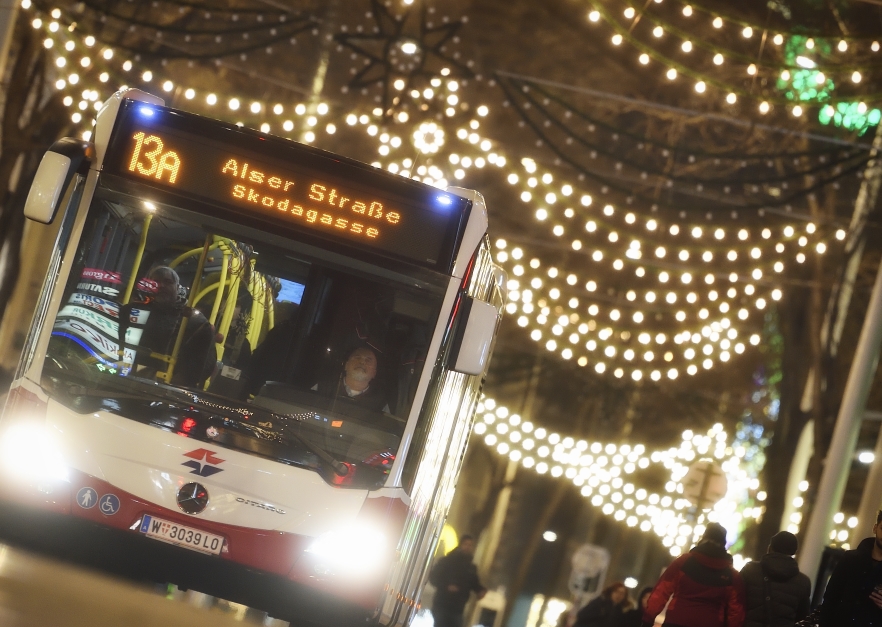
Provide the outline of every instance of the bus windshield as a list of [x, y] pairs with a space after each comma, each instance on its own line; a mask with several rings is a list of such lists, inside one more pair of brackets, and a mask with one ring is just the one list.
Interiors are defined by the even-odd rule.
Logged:
[[382, 485], [398, 449], [440, 310], [445, 277], [413, 279], [363, 262], [213, 218], [209, 212], [147, 200], [148, 194], [123, 193], [106, 184], [98, 189], [88, 213], [52, 332], [43, 372], [43, 385], [55, 399], [80, 413], [104, 410], [189, 437], [317, 471], [332, 484], [372, 489]]

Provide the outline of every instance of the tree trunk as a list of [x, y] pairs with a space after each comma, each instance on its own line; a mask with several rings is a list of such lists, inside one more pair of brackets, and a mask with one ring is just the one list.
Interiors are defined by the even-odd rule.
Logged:
[[[796, 287], [788, 292], [777, 308], [777, 323], [781, 338], [780, 364], [776, 365], [781, 377], [779, 385], [779, 412], [770, 444], [765, 450], [766, 460], [763, 470], [763, 483], [767, 492], [764, 515], [759, 525], [755, 546], [757, 554], [764, 552], [771, 538], [781, 527], [790, 468], [790, 464], [779, 461], [793, 459], [800, 436], [809, 418], [807, 413], [801, 410], [801, 402], [806, 380], [812, 364], [804, 358], [804, 348], [806, 337], [813, 331], [806, 314], [808, 295], [805, 289]], [[772, 377], [777, 374], [773, 372], [768, 375]]]

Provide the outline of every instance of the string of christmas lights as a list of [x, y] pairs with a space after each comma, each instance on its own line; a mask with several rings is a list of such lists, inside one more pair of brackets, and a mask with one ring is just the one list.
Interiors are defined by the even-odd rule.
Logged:
[[[834, 47], [827, 39], [768, 32], [750, 25], [734, 24], [740, 31], [740, 37], [728, 37], [732, 41], [741, 41], [748, 49], [743, 51], [726, 48], [720, 40], [724, 39], [726, 22], [719, 14], [710, 21], [711, 28], [699, 36], [666, 20], [647, 5], [645, 11], [626, 5], [620, 12], [598, 0], [588, 14], [589, 23], [607, 23], [613, 31], [610, 41], [615, 48], [626, 42], [639, 53], [637, 59], [640, 65], [660, 64], [667, 79], [675, 82], [680, 75], [693, 79], [696, 94], [704, 94], [710, 85], [725, 94], [725, 102], [733, 106], [741, 96], [759, 100], [758, 111], [763, 114], [769, 113], [775, 105], [789, 105], [791, 114], [800, 118], [808, 106], [829, 100], [836, 86], [846, 91], [837, 98], [855, 98], [856, 93], [849, 94], [847, 86], [857, 86], [879, 63], [873, 58], [880, 47], [877, 41], [860, 45], [845, 38], [838, 38]], [[694, 8], [689, 3], [681, 8], [682, 19], [694, 23]], [[779, 87], [780, 96], [756, 87], [758, 82]], [[863, 103], [879, 101], [882, 93], [862, 93]], [[676, 38], [678, 46], [666, 41], [668, 36]], [[833, 51], [845, 57], [839, 59]], [[805, 84], [807, 78], [815, 84]]]
[[[705, 154], [701, 160], [702, 176], [696, 174], [696, 151], [690, 149], [687, 142], [678, 146], [663, 146], [660, 155], [649, 149], [651, 141], [608, 126], [604, 135], [597, 130], [598, 122], [543, 87], [504, 77], [500, 82], [507, 97], [507, 101], [541, 141], [561, 160], [574, 167], [582, 177], [588, 177], [617, 192], [631, 202], [638, 198], [656, 211], [659, 206], [680, 207], [684, 195], [740, 211], [788, 205], [863, 168], [868, 156], [864, 146], [848, 150], [825, 151], [812, 160], [805, 155], [770, 155], [759, 149], [753, 155]], [[753, 196], [757, 199], [737, 204], [730, 194], [734, 185], [744, 197]], [[664, 199], [656, 199], [659, 184], [667, 191]], [[597, 158], [612, 161], [604, 171]], [[578, 151], [587, 152], [588, 159], [578, 157]], [[584, 122], [588, 122], [587, 133], [579, 127]]]
[[[717, 29], [721, 29], [727, 24], [733, 24], [741, 30], [749, 26], [753, 31], [760, 32], [767, 27], [763, 24], [725, 13], [717, 7], [708, 7], [698, 0], [669, 0], [669, 4], [675, 4], [679, 7], [679, 11], [686, 17], [690, 17], [695, 14], [698, 20], [703, 13], [703, 18], [709, 20], [712, 26]], [[853, 43], [860, 44], [866, 43], [874, 53], [879, 50], [878, 41], [875, 36], [853, 35], [845, 35], [839, 33], [834, 36], [826, 36], [832, 41], [845, 41], [849, 44]], [[824, 34], [809, 32], [804, 24], [800, 24], [799, 29], [791, 30], [776, 27], [775, 32], [783, 37], [788, 35], [805, 36], [807, 33], [818, 38], [825, 38]], [[663, 0], [654, 0], [655, 4], [662, 4]]]
[[[719, 172], [719, 182], [712, 184], [707, 182], [675, 184], [676, 177], [650, 175], [645, 163], [629, 168], [621, 156], [604, 164], [594, 162], [598, 155], [593, 149], [590, 154], [568, 147], [577, 131], [560, 132], [556, 139], [539, 129], [538, 121], [529, 120], [534, 131], [559, 159], [576, 168], [580, 181], [589, 178], [602, 184], [600, 190], [605, 197], [615, 196], [631, 210], [646, 213], [678, 213], [682, 219], [689, 213], [705, 212], [706, 221], [727, 221], [737, 218], [748, 209], [763, 217], [769, 213], [773, 219], [776, 206], [790, 212], [794, 202], [813, 199], [818, 191], [828, 187], [837, 189], [844, 178], [855, 173], [861, 174], [868, 156], [864, 150], [843, 154], [831, 160], [829, 155], [820, 155], [817, 162], [795, 172], [791, 178], [802, 177], [791, 185], [788, 180], [764, 181], [749, 175], [744, 171], [783, 166], [782, 159], [769, 159], [758, 168], [755, 160], [753, 169], [745, 159]], [[700, 167], [717, 169], [722, 159], [704, 159]], [[696, 168], [694, 156], [690, 155], [687, 159], [689, 171]], [[739, 204], [735, 204], [735, 197], [729, 195], [733, 188], [739, 192]], [[807, 159], [793, 159], [794, 165], [798, 165]], [[665, 189], [661, 199], [657, 198], [659, 189]], [[621, 146], [623, 153], [627, 154], [627, 147]], [[665, 162], [670, 159], [662, 152]]]
[[[649, 452], [643, 444], [632, 445], [592, 442], [551, 432], [524, 420], [490, 397], [478, 404], [478, 417], [473, 431], [495, 452], [535, 472], [572, 481], [586, 498], [606, 515], [642, 531], [655, 533], [675, 557], [688, 548], [703, 532], [707, 522], [723, 522], [732, 529], [740, 527], [744, 521], [760, 519], [764, 507], [744, 507], [759, 490], [759, 479], [749, 478], [741, 466], [744, 449], [730, 447], [727, 434], [720, 423], [703, 435], [689, 430], [684, 432], [679, 447]], [[686, 476], [690, 463], [700, 459], [711, 459], [721, 467], [728, 481], [728, 492], [706, 512], [700, 512], [684, 497], [682, 479]], [[642, 472], [658, 473], [657, 469], [670, 474], [661, 493], [639, 486], [639, 478]]]
[[[311, 15], [290, 11], [259, 10], [243, 7], [239, 9], [199, 6], [187, 3], [173, 2], [164, 3], [178, 8], [178, 19], [174, 21], [148, 19], [132, 8], [131, 12], [116, 12], [92, 0], [78, 4], [68, 13], [63, 12], [43, 0], [23, 0], [21, 6], [26, 9], [32, 8], [61, 22], [61, 28], [82, 28], [90, 22], [99, 27], [92, 34], [99, 43], [111, 46], [118, 51], [126, 51], [139, 58], [148, 58], [165, 64], [169, 59], [212, 60], [217, 63], [224, 57], [238, 56], [242, 60], [256, 50], [272, 55], [274, 46], [281, 43], [296, 44], [296, 35], [308, 30], [315, 30], [317, 22]], [[216, 27], [219, 15], [224, 18], [225, 26]], [[177, 22], [184, 20], [186, 24], [180, 27]]]
[[[720, 522], [734, 531], [763, 517], [767, 495], [757, 477], [749, 476], [744, 461], [747, 452], [745, 446], [732, 441], [721, 424], [716, 424], [704, 434], [686, 430], [678, 447], [649, 451], [645, 445], [620, 444], [593, 442], [549, 431], [525, 420], [491, 398], [485, 398], [479, 403], [473, 432], [495, 453], [539, 474], [572, 481], [586, 498], [604, 514], [628, 525], [657, 535], [675, 557], [688, 548], [702, 535], [707, 522]], [[707, 513], [699, 513], [688, 499], [683, 497], [684, 487], [682, 482], [693, 462], [704, 459], [711, 460], [720, 466], [727, 478], [727, 492]], [[857, 524], [857, 518], [840, 512], [833, 517], [834, 527], [830, 536], [832, 542], [847, 550], [850, 532]], [[662, 493], [639, 486], [641, 473], [654, 473], [658, 466], [657, 476], [669, 473]], [[798, 511], [791, 516], [788, 530], [797, 534], [803, 515]], [[736, 569], [745, 562], [744, 556], [736, 555]], [[804, 505], [804, 498], [798, 495], [794, 504], [799, 508]], [[808, 488], [808, 482], [804, 481], [798, 486], [803, 494]]]
[[[780, 237], [774, 238], [772, 229], [724, 228], [708, 229], [671, 223], [666, 230], [655, 218], [647, 220], [629, 212], [621, 223], [604, 223], [618, 212], [611, 204], [590, 215], [583, 232], [578, 228], [573, 207], [563, 209], [563, 219], [552, 227], [553, 236], [569, 239], [567, 230], [576, 231], [571, 248], [596, 263], [586, 276], [561, 272], [553, 265], [546, 270], [538, 258], [527, 260], [520, 246], [507, 251], [508, 241], [497, 240], [497, 261], [507, 268], [510, 274], [508, 313], [521, 314], [516, 321], [523, 327], [532, 326], [531, 337], [555, 351], [560, 348], [563, 359], [572, 359], [582, 347], [600, 357], [578, 356], [580, 366], [594, 361], [597, 372], [604, 372], [611, 358], [623, 357], [626, 362], [645, 363], [653, 380], [659, 380], [664, 372], [650, 363], [664, 363], [669, 379], [678, 376], [674, 353], [659, 346], [672, 342], [680, 344], [683, 358], [692, 364], [683, 367], [689, 375], [713, 365], [712, 353], [725, 363], [733, 352], [744, 353], [745, 343], [736, 340], [751, 307], [763, 311], [769, 302], [782, 298], [782, 287], [774, 277], [784, 272], [784, 255], [787, 250], [799, 264], [806, 261], [806, 251], [824, 255], [829, 245], [813, 222], [804, 225], [802, 234], [792, 225], [780, 227]], [[642, 291], [618, 289], [617, 298], [608, 298], [617, 281], [608, 279], [624, 271], [647, 287]], [[528, 188], [540, 188], [535, 161], [524, 162]], [[543, 207], [536, 211], [537, 221], [550, 223], [554, 210]], [[562, 201], [578, 195], [570, 184], [558, 188]], [[709, 272], [707, 264], [722, 257], [728, 265]], [[582, 195], [578, 204], [587, 212], [593, 204], [590, 195]], [[699, 308], [694, 318], [682, 308], [684, 302]], [[540, 178], [549, 190], [553, 176], [546, 171]], [[558, 200], [554, 192], [547, 192], [544, 200], [551, 206]], [[732, 317], [710, 318], [712, 308]], [[521, 199], [531, 203], [532, 194], [524, 189]], [[835, 240], [844, 240], [845, 230], [836, 230]], [[645, 373], [634, 369], [631, 376], [639, 380]], [[514, 185], [521, 180], [511, 173], [508, 181]], [[753, 332], [749, 342], [757, 344], [760, 336]], [[592, 254], [590, 249], [592, 237], [599, 239]], [[618, 368], [613, 371], [621, 377], [625, 370]], [[617, 255], [614, 247], [621, 240]], [[704, 346], [688, 346], [704, 342]]]
[[[747, 23], [724, 20], [717, 15], [708, 24], [714, 28], [709, 33], [722, 40], [726, 34], [734, 41], [743, 42], [750, 50], [725, 49], [710, 39], [693, 38], [693, 34], [650, 10], [641, 10], [627, 6], [622, 12], [623, 18], [633, 23], [642, 20], [652, 25], [653, 36], [660, 40], [667, 34], [671, 34], [690, 45], [680, 47], [681, 52], [688, 53], [700, 48], [716, 54], [726, 53], [722, 60], [714, 60], [714, 65], [722, 66], [728, 59], [779, 71], [789, 66], [784, 60], [761, 56], [760, 51], [764, 37], [768, 37], [768, 29]], [[878, 42], [844, 37], [829, 38], [811, 37], [814, 47], [829, 49], [833, 54], [819, 61], [816, 68], [829, 72], [850, 72], [856, 69], [872, 70], [878, 66], [876, 54], [879, 50]], [[688, 25], [702, 27], [694, 22], [700, 18], [692, 19], [696, 12], [691, 4], [683, 5], [681, 16]], [[601, 17], [616, 22], [611, 9], [607, 9], [602, 2], [592, 4]], [[772, 46], [783, 46], [787, 40], [783, 34], [775, 33], [770, 36]], [[794, 33], [787, 36], [803, 41], [809, 37], [804, 33]], [[726, 24], [735, 25], [738, 33], [725, 33]], [[589, 13], [589, 21], [599, 21], [592, 18]]]

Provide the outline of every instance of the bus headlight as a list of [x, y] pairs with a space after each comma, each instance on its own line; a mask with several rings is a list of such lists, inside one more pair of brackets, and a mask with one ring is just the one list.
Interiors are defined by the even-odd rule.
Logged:
[[365, 575], [383, 566], [387, 547], [387, 539], [381, 531], [367, 527], [353, 526], [327, 532], [316, 538], [305, 551], [310, 554], [317, 560], [317, 566], [337, 574]]
[[67, 481], [70, 477], [54, 434], [41, 424], [31, 422], [14, 424], [0, 434], [0, 461], [5, 472], [27, 481]]

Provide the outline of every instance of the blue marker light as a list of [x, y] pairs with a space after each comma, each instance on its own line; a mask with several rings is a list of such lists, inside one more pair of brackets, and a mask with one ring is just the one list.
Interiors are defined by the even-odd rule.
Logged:
[[140, 107], [140, 112], [144, 115], [148, 116], [152, 116], [153, 115], [155, 111], [151, 108], [149, 107], [144, 106]]
[[452, 204], [452, 200], [449, 196], [443, 195], [442, 196], [438, 196], [437, 199], [441, 204], [448, 205]]

